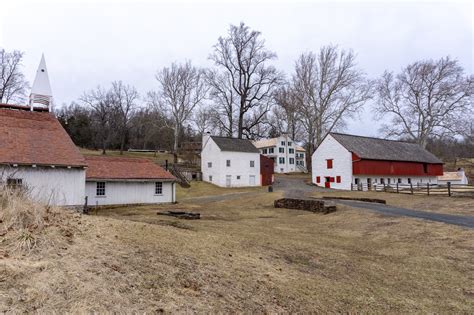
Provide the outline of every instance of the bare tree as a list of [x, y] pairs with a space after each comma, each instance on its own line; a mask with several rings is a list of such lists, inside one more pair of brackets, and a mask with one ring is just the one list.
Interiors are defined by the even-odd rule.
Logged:
[[173, 149], [175, 164], [177, 161], [177, 155], [179, 144], [179, 139], [183, 126], [192, 116], [193, 111], [197, 105], [201, 103], [205, 98], [207, 93], [207, 86], [205, 83], [203, 70], [196, 68], [189, 61], [183, 64], [172, 63], [171, 67], [166, 67], [159, 71], [156, 76], [159, 86], [158, 92], [148, 92], [150, 102], [159, 108], [170, 117], [172, 123], [169, 127], [173, 129], [174, 133], [174, 144]]
[[365, 78], [364, 73], [356, 68], [355, 55], [350, 51], [339, 50], [336, 46], [327, 46], [321, 48], [317, 55], [311, 52], [302, 54], [296, 62], [295, 73], [292, 80], [292, 88], [297, 104], [301, 122], [307, 138], [308, 158], [314, 152], [315, 146], [319, 145], [326, 134], [337, 128], [344, 127], [345, 119], [355, 114], [371, 96], [371, 82]]
[[425, 148], [429, 138], [439, 138], [467, 133], [465, 128], [469, 125], [465, 118], [471, 117], [473, 108], [472, 99], [474, 84], [474, 76], [466, 77], [458, 61], [448, 57], [437, 60], [431, 60], [415, 62], [402, 69], [401, 73], [395, 76], [393, 73], [386, 71], [377, 83], [377, 109], [378, 117], [390, 116], [392, 123], [383, 125], [382, 130], [388, 137], [408, 138], [414, 140]]
[[23, 101], [26, 94], [26, 89], [28, 88], [28, 84], [21, 70], [23, 54], [22, 52], [15, 50], [9, 53], [3, 49], [0, 49], [0, 103], [19, 102]]
[[195, 111], [193, 120], [197, 130], [198, 134], [201, 136], [211, 127], [212, 123], [212, 111], [210, 108], [206, 107], [201, 107]]
[[272, 113], [273, 115], [272, 120], [272, 124], [277, 130], [279, 134], [287, 133], [292, 139], [296, 141], [300, 140], [301, 128], [301, 119], [298, 104], [298, 100], [294, 92], [289, 85], [284, 85], [277, 89], [274, 95], [276, 106], [273, 107]]
[[118, 121], [114, 122], [117, 124], [120, 141], [120, 153], [122, 156], [125, 146], [126, 139], [129, 132], [131, 119], [137, 106], [136, 102], [139, 97], [137, 90], [132, 86], [123, 84], [121, 80], [112, 82], [112, 87], [110, 91], [110, 96], [111, 94], [113, 104], [113, 108], [117, 114]]
[[95, 90], [91, 90], [87, 92], [84, 92], [80, 99], [81, 102], [92, 109], [92, 115], [93, 121], [96, 125], [96, 130], [99, 137], [102, 149], [102, 154], [106, 154], [106, 152], [111, 135], [111, 123], [113, 111], [113, 100], [112, 96], [110, 92], [105, 90], [98, 86]]
[[219, 114], [223, 117], [220, 121], [225, 128], [230, 137], [236, 132], [238, 138], [242, 138], [244, 134], [249, 137], [253, 130], [265, 117], [270, 108], [273, 90], [280, 84], [282, 75], [272, 66], [267, 63], [276, 58], [276, 54], [266, 49], [264, 40], [260, 38], [261, 32], [253, 31], [242, 22], [239, 26], [231, 25], [227, 37], [219, 37], [218, 42], [214, 47], [214, 51], [209, 57], [220, 71], [210, 71], [207, 76], [211, 90], [210, 94], [215, 101], [217, 107], [221, 108]]

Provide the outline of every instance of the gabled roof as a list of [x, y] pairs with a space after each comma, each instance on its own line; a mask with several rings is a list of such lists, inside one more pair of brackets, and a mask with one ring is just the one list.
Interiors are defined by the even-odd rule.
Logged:
[[57, 119], [51, 113], [43, 112], [34, 112], [22, 110], [4, 109], [0, 109], [0, 163], [5, 164], [63, 166], [80, 167], [86, 165], [85, 160]]
[[256, 146], [254, 147], [261, 148], [272, 147], [277, 145], [277, 142], [278, 138], [272, 138], [268, 139], [263, 139], [256, 141], [255, 141], [252, 143]]
[[170, 173], [152, 161], [147, 159], [139, 158], [109, 157], [111, 156], [86, 156], [86, 159], [88, 167], [86, 170], [86, 180], [156, 180], [169, 180], [173, 181], [177, 179]]
[[442, 164], [443, 162], [435, 156], [417, 144], [401, 141], [390, 140], [368, 137], [336, 133], [330, 133], [330, 135], [349, 151], [356, 154], [359, 158], [364, 159], [380, 160], [401, 161]]
[[254, 146], [250, 140], [224, 137], [216, 136], [210, 136], [220, 149], [222, 151], [242, 152], [249, 153], [259, 153], [259, 150]]

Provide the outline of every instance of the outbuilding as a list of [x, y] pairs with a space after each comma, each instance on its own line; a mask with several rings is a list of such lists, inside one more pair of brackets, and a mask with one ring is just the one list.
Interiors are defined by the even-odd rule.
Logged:
[[465, 174], [465, 173], [464, 169], [460, 168], [456, 171], [452, 172], [444, 172], [442, 176], [438, 176], [438, 184], [443, 185], [445, 185], [449, 183], [455, 185], [466, 185], [468, 184], [468, 180]]
[[176, 178], [170, 173], [149, 159], [100, 156], [86, 156], [87, 165], [86, 178], [86, 193], [88, 206], [115, 205], [138, 204], [168, 203], [172, 203], [176, 201]]
[[315, 151], [312, 156], [312, 183], [329, 188], [350, 190], [354, 186], [370, 189], [375, 185], [387, 185], [394, 186], [398, 184], [407, 185], [428, 184], [437, 184], [438, 176], [443, 174], [443, 162], [435, 156], [417, 144], [408, 142], [382, 139], [337, 133], [329, 133]]

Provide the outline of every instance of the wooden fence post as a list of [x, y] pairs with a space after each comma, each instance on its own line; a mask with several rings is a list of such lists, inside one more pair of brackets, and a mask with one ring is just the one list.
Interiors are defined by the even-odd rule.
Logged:
[[396, 192], [399, 193], [399, 184], [397, 181], [396, 188]]
[[430, 195], [430, 192], [429, 183], [427, 183], [427, 195]]
[[451, 182], [449, 182], [447, 183], [448, 191], [448, 196], [452, 197], [451, 196]]
[[410, 184], [410, 188], [412, 196], [414, 194], [413, 190], [413, 186], [411, 182]]

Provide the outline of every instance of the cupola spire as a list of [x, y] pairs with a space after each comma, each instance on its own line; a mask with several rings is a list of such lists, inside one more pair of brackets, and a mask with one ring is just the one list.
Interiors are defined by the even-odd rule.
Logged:
[[47, 69], [45, 59], [43, 54], [38, 68], [37, 70], [35, 79], [32, 87], [30, 96], [29, 100], [29, 104], [32, 111], [36, 108], [48, 109], [48, 111], [52, 111], [53, 104], [53, 100], [51, 88]]

